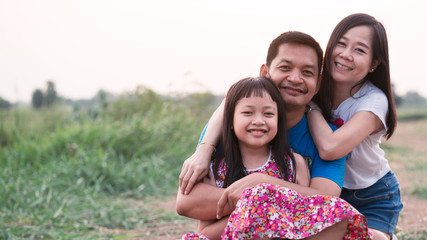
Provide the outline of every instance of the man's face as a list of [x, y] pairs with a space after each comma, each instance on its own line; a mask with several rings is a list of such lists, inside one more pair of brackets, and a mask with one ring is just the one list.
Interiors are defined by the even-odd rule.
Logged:
[[308, 46], [295, 43], [286, 43], [279, 46], [278, 53], [271, 63], [270, 67], [263, 66], [261, 69], [261, 75], [266, 76], [271, 78], [278, 88], [286, 104], [290, 107], [304, 107], [312, 98], [318, 90], [318, 75], [319, 71], [316, 51], [312, 48]]

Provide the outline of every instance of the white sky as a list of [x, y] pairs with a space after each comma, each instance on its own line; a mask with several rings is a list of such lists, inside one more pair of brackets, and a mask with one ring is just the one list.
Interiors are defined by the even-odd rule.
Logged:
[[427, 77], [423, 71], [427, 52], [427, 8], [422, 0], [373, 0], [343, 1], [311, 0], [299, 1], [277, 0], [217, 0], [213, 1], [201, 0], [57, 0], [0, 0], [0, 96], [11, 102], [20, 101], [30, 102], [32, 93], [37, 88], [45, 89], [47, 80], [54, 81], [59, 95], [71, 98], [91, 98], [101, 89], [115, 93], [133, 90], [141, 84], [161, 93], [180, 91], [208, 90], [217, 94], [224, 94], [231, 84], [244, 77], [258, 75], [259, 66], [264, 63], [269, 43], [282, 32], [290, 30], [302, 31], [314, 36], [325, 49], [330, 34], [337, 23], [348, 14], [363, 12], [373, 15], [383, 23], [388, 31], [392, 79], [400, 95], [411, 89], [427, 97]]

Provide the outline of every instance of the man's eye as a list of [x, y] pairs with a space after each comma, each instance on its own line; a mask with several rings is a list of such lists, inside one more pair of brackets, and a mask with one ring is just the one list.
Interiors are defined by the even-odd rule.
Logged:
[[315, 74], [311, 71], [306, 71], [308, 70], [304, 71], [303, 70], [303, 74], [306, 76], [312, 76]]

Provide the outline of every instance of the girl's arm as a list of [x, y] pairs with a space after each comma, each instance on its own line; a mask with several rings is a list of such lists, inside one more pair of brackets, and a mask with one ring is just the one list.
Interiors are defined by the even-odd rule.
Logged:
[[332, 160], [341, 158], [346, 155], [366, 138], [371, 134], [381, 131], [384, 127], [382, 121], [374, 113], [367, 111], [360, 111], [355, 114], [343, 125], [334, 132], [327, 123], [320, 111], [314, 109], [307, 114], [307, 116], [310, 132], [318, 150], [321, 158], [325, 160]]
[[297, 184], [308, 187], [309, 185], [310, 187], [310, 176], [309, 169], [306, 162], [302, 156], [300, 154], [294, 153], [294, 155], [296, 166], [296, 184]]
[[195, 153], [190, 157], [184, 161], [183, 166], [181, 172], [179, 176], [179, 186], [182, 193], [186, 195], [189, 194], [195, 183], [203, 178], [208, 172], [212, 153], [213, 153], [215, 145], [218, 143], [223, 128], [222, 123], [224, 108], [224, 99], [220, 106], [216, 110], [210, 119], [205, 133], [201, 142], [198, 146]]

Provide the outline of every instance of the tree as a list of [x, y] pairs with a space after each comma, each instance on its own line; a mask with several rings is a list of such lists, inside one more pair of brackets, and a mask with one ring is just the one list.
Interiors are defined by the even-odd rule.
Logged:
[[395, 88], [396, 88], [394, 84], [392, 84], [392, 91], [394, 98], [396, 106], [396, 107], [400, 106], [403, 102], [403, 98], [396, 93]]
[[9, 109], [11, 107], [11, 103], [1, 97], [0, 98], [0, 109]]
[[421, 103], [425, 103], [427, 100], [417, 92], [415, 91], [408, 91], [404, 97], [404, 99], [405, 103], [414, 104]]
[[55, 89], [55, 85], [52, 81], [48, 81], [47, 84], [46, 101], [47, 106], [49, 107], [53, 106], [54, 103], [57, 97], [56, 91]]
[[38, 109], [42, 107], [43, 103], [43, 92], [39, 89], [37, 89], [33, 92], [32, 97], [32, 104], [34, 108]]

